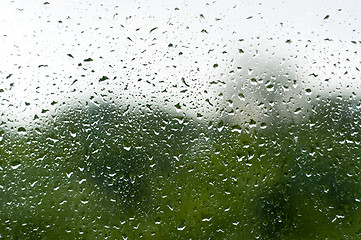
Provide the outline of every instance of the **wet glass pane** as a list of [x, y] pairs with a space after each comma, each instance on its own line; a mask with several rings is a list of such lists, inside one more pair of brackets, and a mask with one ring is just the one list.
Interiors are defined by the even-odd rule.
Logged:
[[360, 143], [361, 119], [360, 59], [361, 32], [360, 4], [357, 0], [343, 1], [164, 1], [98, 0], [50, 1], [2, 0], [0, 7], [0, 238], [11, 239], [358, 239], [361, 232]]

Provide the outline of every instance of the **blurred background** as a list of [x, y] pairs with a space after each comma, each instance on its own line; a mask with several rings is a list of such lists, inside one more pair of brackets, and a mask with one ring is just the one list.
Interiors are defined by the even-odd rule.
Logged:
[[360, 234], [361, 169], [360, 158], [360, 52], [361, 38], [360, 2], [356, 0], [338, 1], [218, 1], [54, 0], [46, 1], [2, 0], [0, 7], [0, 238], [11, 239], [358, 239]]
[[[278, 111], [286, 117], [299, 118], [293, 112], [298, 108], [306, 109], [316, 98], [340, 97], [350, 100], [357, 100], [359, 92], [358, 80], [360, 59], [358, 55], [361, 22], [358, 14], [360, 7], [358, 1], [298, 1], [287, 3], [283, 1], [239, 1], [213, 2], [201, 1], [194, 2], [182, 1], [95, 1], [17, 1], [1, 1], [1, 83], [1, 117], [5, 122], [30, 124], [36, 113], [39, 117], [46, 117], [63, 108], [79, 104], [96, 104], [113, 101], [120, 105], [142, 106], [149, 103], [171, 111], [181, 111], [190, 117], [196, 117], [198, 113], [208, 119], [216, 119], [230, 113], [223, 113], [224, 108], [242, 108], [244, 112], [234, 114], [231, 121], [242, 122], [251, 120], [249, 114], [256, 121], [265, 117], [265, 113], [257, 105], [264, 100], [284, 101], [288, 104], [277, 104]], [[175, 108], [178, 103], [181, 108]]]

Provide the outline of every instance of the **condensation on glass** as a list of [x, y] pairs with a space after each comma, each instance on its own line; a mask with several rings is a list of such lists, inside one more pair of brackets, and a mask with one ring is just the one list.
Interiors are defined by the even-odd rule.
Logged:
[[360, 234], [361, 169], [360, 158], [360, 86], [360, 5], [357, 0], [328, 2], [320, 1], [286, 2], [280, 1], [86, 1], [47, 1], [3, 0], [0, 6], [0, 238], [11, 239], [118, 239], [358, 239]]

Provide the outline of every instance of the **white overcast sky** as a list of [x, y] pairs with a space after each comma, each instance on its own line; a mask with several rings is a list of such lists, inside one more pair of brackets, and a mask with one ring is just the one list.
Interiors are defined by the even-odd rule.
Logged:
[[[0, 92], [0, 117], [3, 121], [28, 122], [45, 108], [52, 112], [63, 102], [70, 106], [81, 100], [104, 100], [115, 99], [121, 103], [141, 104], [150, 102], [170, 108], [180, 101], [184, 105], [183, 110], [192, 115], [196, 109], [207, 114], [214, 114], [204, 102], [207, 98], [217, 104], [217, 89], [210, 87], [209, 82], [229, 79], [228, 73], [238, 65], [249, 66], [256, 63], [280, 65], [293, 70], [304, 83], [309, 84], [314, 92], [324, 94], [348, 94], [353, 91], [360, 95], [360, 73], [357, 69], [361, 69], [360, 47], [361, 43], [361, 5], [359, 0], [247, 1], [243, 0], [205, 1], [177, 1], [85, 0], [0, 0]], [[317, 78], [310, 77], [311, 72], [317, 74]], [[244, 49], [244, 55], [240, 56], [239, 49]], [[110, 79], [98, 82], [104, 76]], [[83, 61], [92, 57], [91, 63]], [[326, 84], [322, 83], [324, 79], [330, 79]]]

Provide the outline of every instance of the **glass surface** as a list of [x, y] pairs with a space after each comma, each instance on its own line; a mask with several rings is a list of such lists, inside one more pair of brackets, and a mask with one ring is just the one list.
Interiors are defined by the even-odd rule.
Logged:
[[361, 125], [360, 53], [361, 35], [360, 4], [357, 0], [341, 1], [166, 1], [97, 0], [51, 1], [1, 0], [0, 8], [0, 238], [11, 239], [358, 239], [361, 231], [360, 129]]

